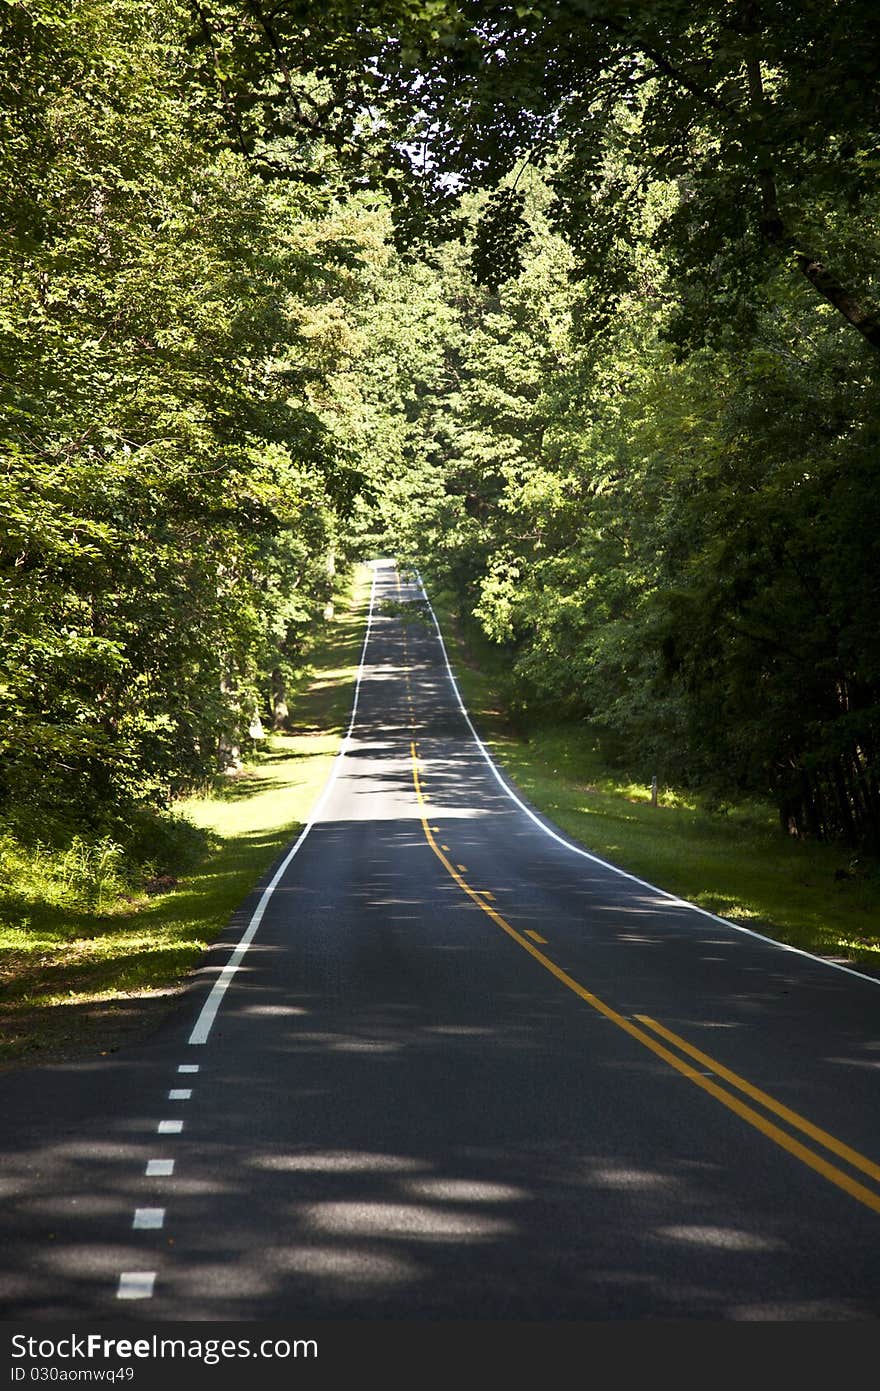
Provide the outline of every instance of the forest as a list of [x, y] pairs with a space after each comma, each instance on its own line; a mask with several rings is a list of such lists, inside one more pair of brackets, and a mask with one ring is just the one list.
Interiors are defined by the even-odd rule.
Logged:
[[713, 793], [770, 800], [784, 832], [877, 857], [880, 839], [880, 396], [880, 11], [866, 0], [576, 1], [528, 4], [443, 0], [10, 0], [0, 8], [0, 156], [3, 164], [0, 263], [0, 796], [5, 856], [36, 845], [113, 844], [151, 864], [177, 799], [238, 758], [255, 727], [284, 728], [286, 688], [340, 573], [359, 559], [393, 554], [454, 600], [468, 623], [503, 656], [505, 708], [524, 729], [548, 720], [582, 721], [629, 770]]

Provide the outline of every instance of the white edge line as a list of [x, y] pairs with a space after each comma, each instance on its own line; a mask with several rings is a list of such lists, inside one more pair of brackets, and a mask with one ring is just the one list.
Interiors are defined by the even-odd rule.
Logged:
[[507, 795], [542, 831], [568, 850], [608, 870], [665, 898], [673, 905], [688, 909], [732, 930], [749, 936], [784, 951], [796, 954], [823, 966], [839, 971], [875, 985], [880, 985], [880, 979], [818, 956], [789, 944], [783, 943], [717, 915], [687, 900], [682, 899], [628, 872], [573, 843], [552, 829], [521, 800], [501, 775], [491, 755], [477, 732], [464, 703], [450, 663], [440, 626], [424, 586], [420, 573], [416, 571], [417, 580], [435, 627], [447, 673], [461, 711], [475, 742], [494, 776]]
[[350, 741], [356, 718], [366, 650], [372, 625], [377, 573], [374, 567], [366, 629], [362, 646], [349, 724], [333, 763], [323, 790], [311, 813], [310, 818], [264, 890], [256, 908], [243, 934], [218, 978], [202, 1008], [188, 1041], [189, 1045], [202, 1045], [206, 1043], [222, 1000], [248, 949], [255, 936], [274, 892], [313, 826], [329, 796]]

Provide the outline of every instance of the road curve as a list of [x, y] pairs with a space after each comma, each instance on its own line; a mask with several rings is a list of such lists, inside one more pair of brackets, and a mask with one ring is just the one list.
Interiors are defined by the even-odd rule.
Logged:
[[880, 1310], [880, 984], [726, 925], [566, 845], [504, 789], [466, 721], [418, 582], [379, 561], [352, 725], [307, 832], [283, 855], [207, 959], [192, 993], [148, 1044], [86, 1063], [42, 1068], [0, 1077], [5, 1159], [3, 1319], [273, 1320], [286, 1318], [561, 1320], [676, 1319], [832, 1321], [876, 1319]]

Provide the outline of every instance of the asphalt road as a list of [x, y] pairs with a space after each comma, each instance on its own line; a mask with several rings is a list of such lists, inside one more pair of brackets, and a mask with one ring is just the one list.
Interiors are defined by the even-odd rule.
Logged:
[[309, 833], [275, 866], [205, 962], [185, 1003], [148, 1043], [90, 1063], [41, 1068], [2, 1076], [4, 1235], [0, 1295], [4, 1320], [490, 1319], [495, 1320], [875, 1320], [880, 1312], [880, 984], [728, 926], [561, 843], [504, 790], [464, 719], [433, 623], [418, 618], [420, 591], [380, 561], [353, 726]]

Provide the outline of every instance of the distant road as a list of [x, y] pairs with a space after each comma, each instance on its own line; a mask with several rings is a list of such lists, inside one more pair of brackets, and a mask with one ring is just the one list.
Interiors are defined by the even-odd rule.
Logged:
[[507, 794], [467, 724], [420, 588], [379, 561], [353, 725], [313, 823], [245, 906], [201, 971], [198, 986], [150, 1043], [84, 1064], [41, 1068], [0, 1078], [4, 1136], [4, 1252], [0, 1286], [4, 1319], [272, 1320], [285, 1318], [572, 1320], [660, 1319], [811, 1320], [877, 1319], [880, 1302], [880, 984], [740, 931], [581, 853]]

